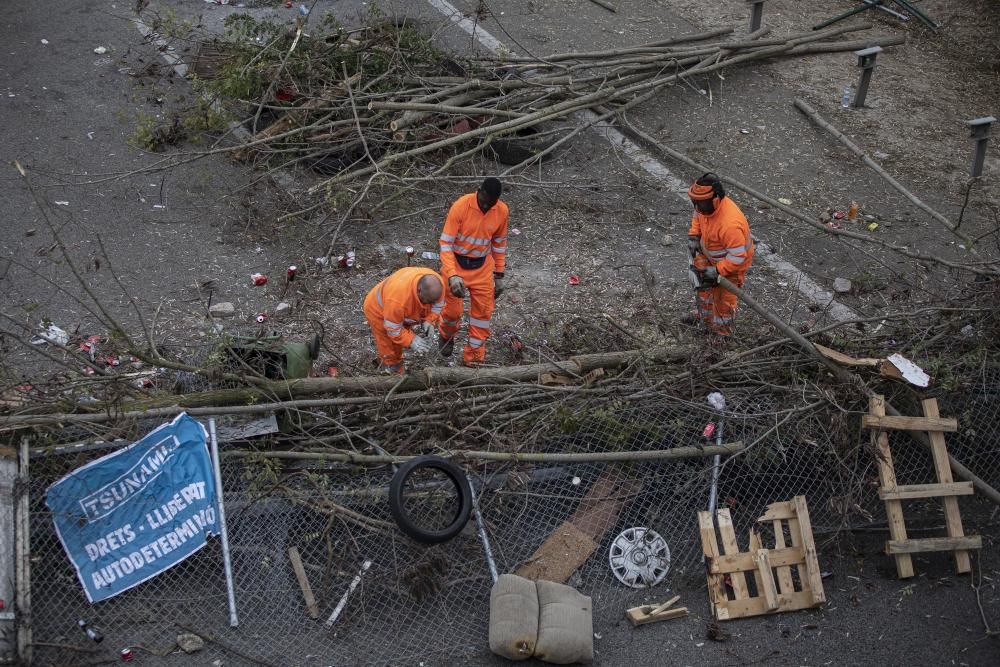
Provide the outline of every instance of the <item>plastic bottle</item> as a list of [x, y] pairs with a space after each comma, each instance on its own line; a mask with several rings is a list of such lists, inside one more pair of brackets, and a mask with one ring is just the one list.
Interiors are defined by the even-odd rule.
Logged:
[[848, 220], [853, 222], [857, 220], [859, 207], [857, 201], [852, 201], [848, 210], [847, 216]]
[[851, 100], [851, 86], [845, 86], [843, 90], [841, 101], [841, 106], [844, 108], [849, 108]]
[[88, 624], [86, 620], [80, 619], [78, 622], [78, 626], [85, 632], [89, 639], [90, 639], [96, 643], [102, 642], [104, 638], [102, 634]]

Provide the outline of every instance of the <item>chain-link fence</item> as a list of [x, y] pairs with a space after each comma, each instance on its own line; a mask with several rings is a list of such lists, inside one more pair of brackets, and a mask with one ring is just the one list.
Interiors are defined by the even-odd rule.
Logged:
[[[190, 657], [178, 648], [178, 635], [188, 633], [203, 638], [198, 664], [332, 665], [438, 663], [446, 657], [485, 654], [491, 578], [474, 520], [454, 539], [435, 545], [418, 544], [397, 530], [389, 511], [390, 465], [361, 466], [315, 461], [223, 458], [223, 478], [239, 627], [230, 627], [221, 547], [218, 540], [174, 568], [108, 601], [89, 604], [54, 532], [43, 498], [47, 486], [98, 453], [34, 459], [31, 477], [34, 654], [36, 665], [95, 664], [128, 647], [147, 664], [189, 664]], [[670, 460], [542, 463], [508, 462], [468, 465], [498, 571], [515, 572], [536, 566], [549, 538], [569, 522], [586, 527], [587, 539], [560, 543], [559, 559], [581, 562], [567, 582], [593, 598], [596, 633], [609, 631], [628, 606], [666, 597], [672, 587], [701, 587], [703, 575], [696, 514], [708, 505], [713, 469], [711, 456]], [[720, 425], [724, 442], [743, 441], [748, 450], [722, 463], [718, 486], [719, 505], [731, 507], [741, 545], [746, 548], [746, 531], [769, 503], [806, 494], [815, 530], [821, 537], [848, 523], [864, 524], [884, 518], [877, 494], [877, 470], [866, 433], [858, 430], [858, 416], [867, 405], [836, 406], [771, 388], [729, 389], [723, 419], [706, 404], [651, 391], [643, 399], [568, 406], [546, 422], [539, 452], [578, 453], [666, 450], [707, 445], [702, 431], [709, 420]], [[942, 400], [942, 414], [958, 416], [963, 428], [948, 441], [952, 453], [993, 484], [1000, 482], [1000, 457], [987, 438], [997, 422], [996, 371], [983, 372], [962, 403]], [[922, 449], [894, 433], [893, 446], [900, 483], [929, 482], [930, 459]], [[655, 568], [608, 560], [634, 540], [637, 526], [657, 532]], [[318, 618], [312, 620], [288, 553], [295, 546], [318, 606]], [[101, 645], [88, 641], [76, 623], [82, 619], [105, 635]], [[638, 578], [654, 584], [652, 588], [633, 588], [624, 583]]]

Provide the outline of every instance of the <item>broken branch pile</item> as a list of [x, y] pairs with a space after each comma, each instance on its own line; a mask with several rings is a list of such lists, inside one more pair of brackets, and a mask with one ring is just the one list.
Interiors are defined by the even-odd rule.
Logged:
[[[442, 175], [457, 163], [484, 150], [515, 168], [540, 160], [560, 143], [556, 136], [573, 130], [545, 126], [584, 110], [603, 107], [605, 116], [622, 112], [665, 88], [735, 65], [782, 57], [900, 44], [903, 37], [878, 36], [857, 40], [837, 40], [842, 34], [871, 28], [864, 24], [761, 40], [768, 30], [720, 42], [730, 28], [613, 50], [553, 54], [542, 58], [499, 54], [491, 58], [456, 61], [435, 50], [410, 24], [387, 25], [356, 31], [279, 32], [244, 17], [232, 37], [236, 55], [215, 84], [216, 90], [232, 100], [234, 90], [244, 90], [237, 98], [251, 102], [253, 137], [236, 151], [237, 157], [302, 162], [331, 177], [310, 189], [313, 195], [360, 178], [392, 173], [397, 177], [427, 177], [428, 168], [417, 168], [422, 157], [436, 157], [431, 174]], [[527, 149], [507, 151], [504, 141], [526, 141]], [[246, 38], [255, 35], [254, 47], [247, 47]], [[272, 123], [262, 123], [265, 110]]]

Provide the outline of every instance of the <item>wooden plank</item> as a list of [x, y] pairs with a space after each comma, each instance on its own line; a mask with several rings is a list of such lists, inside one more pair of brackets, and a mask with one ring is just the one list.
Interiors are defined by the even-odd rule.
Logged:
[[297, 547], [292, 546], [287, 549], [289, 559], [301, 590], [309, 617], [315, 620], [319, 618], [320, 611], [309, 582], [300, 557]]
[[[15, 584], [17, 568], [14, 556], [17, 552], [17, 533], [20, 529], [17, 525], [15, 508], [18, 470], [18, 463], [15, 450], [11, 448], [16, 458], [10, 458], [0, 453], [0, 600], [4, 601], [4, 612], [12, 611], [14, 607], [10, 602], [15, 598], [16, 590]], [[17, 653], [15, 618], [0, 619], [0, 660], [6, 656], [14, 657]]]
[[[699, 532], [704, 555], [709, 566], [721, 555], [718, 547], [713, 519], [711, 513], [706, 512], [698, 512]], [[728, 618], [727, 604], [728, 600], [723, 582], [724, 578], [722, 574], [713, 574], [709, 572], [707, 576], [707, 585], [713, 613], [716, 619], [723, 620]]]
[[[739, 552], [738, 544], [729, 509], [727, 508], [718, 511], [716, 516], [719, 527], [719, 533], [721, 538], [723, 551], [727, 554], [735, 554]], [[729, 575], [734, 594], [737, 600], [749, 598], [749, 594], [745, 574], [741, 572], [736, 572]]]
[[762, 522], [776, 520], [786, 520], [794, 517], [795, 515], [793, 504], [788, 501], [782, 501], [769, 504], [764, 514], [756, 520]]
[[964, 495], [971, 495], [975, 492], [972, 482], [952, 482], [946, 483], [911, 485], [898, 485], [895, 490], [879, 489], [879, 497], [884, 500], [906, 500], [955, 496]]
[[805, 559], [806, 579], [811, 590], [813, 601], [817, 604], [824, 602], [825, 597], [815, 544], [813, 538], [810, 519], [805, 496], [796, 496], [792, 499], [795, 505]]
[[763, 546], [761, 542], [760, 535], [750, 528], [748, 541], [750, 554], [755, 566], [751, 572], [754, 580], [756, 593], [757, 596], [763, 595], [763, 590], [764, 583], [758, 568], [756, 555], [758, 551], [762, 550]]
[[535, 581], [542, 580], [565, 583], [579, 567], [581, 567], [598, 547], [598, 543], [570, 522], [566, 522], [558, 527], [529, 558], [515, 571], [516, 575]]
[[[887, 434], [883, 431], [872, 433], [873, 443], [877, 450], [876, 455], [881, 488], [892, 492], [897, 488], [897, 484]], [[885, 505], [891, 539], [895, 541], [905, 541], [907, 536], [901, 501], [897, 500], [886, 500]], [[908, 578], [913, 576], [912, 558], [907, 554], [898, 554], [895, 559], [898, 577], [903, 578]], [[880, 395], [870, 397], [869, 408], [871, 415], [878, 417], [885, 417], [884, 397]]]
[[877, 416], [869, 414], [862, 416], [862, 428], [881, 430], [895, 430], [937, 432], [956, 432], [958, 427], [956, 418], [893, 416]]
[[[931, 432], [928, 436], [931, 446], [933, 459], [938, 481], [943, 484], [949, 484], [953, 483], [952, 471], [943, 433]], [[948, 537], [957, 538], [964, 536], [964, 531], [957, 498], [953, 496], [946, 496], [942, 500]], [[969, 552], [962, 550], [957, 550], [954, 554], [956, 572], [960, 574], [971, 572], [971, 564]], [[939, 416], [938, 404], [935, 398], [922, 400], [923, 414], [928, 418], [935, 418]]]
[[688, 609], [685, 607], [680, 607], [675, 609], [671, 609], [655, 614], [649, 612], [651, 605], [645, 605], [627, 610], [626, 616], [634, 627], [636, 626], [683, 617], [688, 615]]
[[981, 536], [945, 537], [914, 539], [899, 541], [891, 540], [886, 543], [886, 553], [891, 555], [929, 552], [954, 551], [972, 549], [979, 549], [983, 546]]
[[765, 599], [768, 609], [774, 611], [778, 606], [778, 594], [773, 577], [767, 549], [758, 549], [755, 555], [758, 563], [758, 581], [762, 582], [759, 589]]
[[680, 596], [676, 595], [665, 602], [659, 605], [652, 609], [649, 613], [652, 614], [657, 614], [665, 611], [668, 609], [680, 600]]
[[728, 618], [719, 620], [728, 620], [760, 615], [804, 609], [817, 606], [813, 599], [810, 591], [800, 591], [780, 596], [776, 608], [772, 610], [767, 609], [767, 603], [764, 597], [759, 597], [741, 600], [729, 601]]
[[839, 364], [848, 367], [877, 367], [882, 360], [873, 358], [855, 358], [819, 344], [814, 344], [815, 349], [823, 356], [834, 361]]
[[[775, 548], [769, 555], [772, 566], [776, 567], [779, 589], [782, 594], [786, 594], [794, 592], [794, 584], [791, 572], [791, 568], [786, 565], [782, 565], [777, 555], [785, 550], [786, 543], [784, 538], [783, 523], [779, 520], [773, 521], [773, 528], [775, 536]], [[801, 554], [801, 549], [796, 550]]]
[[[709, 567], [710, 572], [722, 574], [753, 570], [757, 567], [751, 553], [738, 553], [740, 554], [718, 556]], [[773, 567], [796, 565], [804, 563], [804, 551], [798, 547], [780, 548], [769, 550], [769, 559]]]

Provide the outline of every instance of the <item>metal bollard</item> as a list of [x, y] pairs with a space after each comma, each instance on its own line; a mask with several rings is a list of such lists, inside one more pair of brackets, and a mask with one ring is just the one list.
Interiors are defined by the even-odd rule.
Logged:
[[877, 54], [883, 50], [880, 46], [869, 47], [854, 52], [858, 59], [858, 67], [862, 70], [857, 92], [851, 106], [855, 108], [863, 108], [872, 74], [875, 64]]
[[991, 130], [992, 124], [996, 121], [996, 117], [988, 116], [965, 122], [970, 127], [971, 133], [971, 138], [976, 141], [975, 151], [970, 176], [975, 179], [982, 175], [987, 145]]
[[752, 33], [760, 29], [762, 22], [763, 4], [765, 0], [746, 0], [751, 6], [751, 11], [749, 23], [749, 32]]

